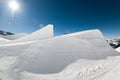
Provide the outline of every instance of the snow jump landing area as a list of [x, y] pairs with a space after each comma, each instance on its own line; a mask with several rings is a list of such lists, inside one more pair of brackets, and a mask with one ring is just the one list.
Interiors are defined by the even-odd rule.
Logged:
[[106, 41], [102, 34], [99, 30], [91, 30], [63, 35], [55, 37], [53, 35], [53, 25], [48, 25], [43, 28], [37, 31], [32, 33], [32, 34], [21, 36], [13, 40], [9, 40], [2, 38], [1, 40], [5, 42], [0, 43], [0, 75], [1, 73], [0, 78], [3, 80], [114, 80], [114, 77], [118, 77], [115, 80], [120, 80], [120, 77], [117, 76], [120, 75], [120, 72], [117, 73], [117, 75], [107, 76], [112, 74], [112, 72], [120, 70], [119, 67], [120, 66], [119, 53], [112, 49]]

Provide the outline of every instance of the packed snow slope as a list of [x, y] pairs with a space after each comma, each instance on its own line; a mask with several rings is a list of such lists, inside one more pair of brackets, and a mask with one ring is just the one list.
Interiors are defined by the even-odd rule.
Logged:
[[54, 36], [53, 29], [53, 25], [50, 24], [46, 26], [39, 30], [32, 33], [31, 34], [16, 40], [14, 41], [17, 42], [24, 42], [33, 41], [47, 39], [55, 37]]
[[5, 72], [13, 68], [14, 64], [17, 63], [18, 59], [18, 57], [16, 56], [12, 57], [14, 56], [8, 56], [0, 58], [0, 72]]
[[16, 64], [17, 63], [19, 58], [15, 56], [14, 57], [12, 56], [6, 56], [8, 57], [4, 57], [0, 58], [0, 79], [3, 80], [118, 80], [120, 79], [119, 75], [120, 75], [119, 69], [120, 71], [120, 56], [116, 57], [109, 57], [105, 59], [99, 60], [90, 60], [80, 59], [76, 61], [73, 63], [72, 63], [63, 70], [61, 72], [53, 74], [39, 74], [33, 73], [26, 71], [20, 71], [19, 69], [15, 68], [14, 68]]
[[41, 29], [34, 32], [30, 34], [22, 33], [14, 35], [4, 36], [0, 36], [6, 39], [10, 40], [12, 40], [8, 42], [4, 42], [3, 44], [3, 41], [0, 45], [0, 46], [3, 45], [10, 45], [8, 44], [13, 45], [18, 44], [29, 43], [34, 42], [38, 40], [42, 40], [52, 38], [54, 37], [53, 27], [54, 26], [50, 24], [42, 28]]
[[19, 80], [120, 80], [120, 76], [119, 78], [120, 72], [119, 73], [120, 67], [120, 57], [108, 57], [110, 58], [99, 60], [81, 60], [83, 59], [78, 60], [75, 62], [71, 64], [66, 68], [60, 72], [55, 74], [37, 74], [29, 72], [24, 71], [19, 73], [19, 76], [21, 76], [21, 79]]
[[[67, 66], [76, 61], [80, 59], [93, 60], [98, 60], [105, 59], [109, 56], [116, 56], [120, 54], [111, 48], [104, 38], [99, 30], [91, 30], [89, 31], [81, 32], [60, 36], [54, 38], [43, 40], [38, 40], [34, 42], [29, 43], [10, 45], [14, 43], [7, 45], [0, 46], [0, 51], [2, 51], [2, 53], [0, 53], [0, 57], [9, 56], [19, 56], [19, 61], [16, 65], [15, 68], [20, 69], [20, 71], [27, 71], [33, 73], [48, 74], [53, 73], [57, 73], [61, 71], [67, 67]], [[26, 39], [25, 40], [26, 42]]]
[[[120, 60], [117, 64], [106, 73], [102, 75], [101, 75], [95, 79], [100, 80], [120, 80]], [[113, 64], [114, 64], [114, 63], [113, 62]]]
[[28, 35], [27, 33], [18, 33], [20, 34], [10, 35], [4, 36], [2, 35], [0, 36], [8, 40], [13, 40], [21, 38]]
[[114, 49], [118, 52], [120, 52], [120, 47], [116, 48], [118, 49]]

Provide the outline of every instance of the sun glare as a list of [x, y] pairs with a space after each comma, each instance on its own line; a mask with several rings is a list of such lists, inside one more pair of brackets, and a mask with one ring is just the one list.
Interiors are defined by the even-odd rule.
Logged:
[[9, 6], [12, 11], [20, 10], [19, 9], [19, 4], [14, 0], [10, 2], [9, 1]]

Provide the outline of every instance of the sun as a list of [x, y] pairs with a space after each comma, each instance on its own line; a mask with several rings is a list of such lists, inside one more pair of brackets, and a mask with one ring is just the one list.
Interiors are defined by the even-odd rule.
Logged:
[[14, 0], [13, 0], [9, 2], [9, 6], [12, 11], [20, 10], [19, 9], [19, 4]]

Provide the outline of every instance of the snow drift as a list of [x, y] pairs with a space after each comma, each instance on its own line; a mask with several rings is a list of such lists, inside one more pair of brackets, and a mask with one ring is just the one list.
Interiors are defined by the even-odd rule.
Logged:
[[21, 38], [28, 35], [29, 34], [24, 33], [20, 33], [20, 34], [11, 35], [7, 35], [5, 36], [1, 35], [1, 37], [6, 39], [9, 40], [13, 40]]

